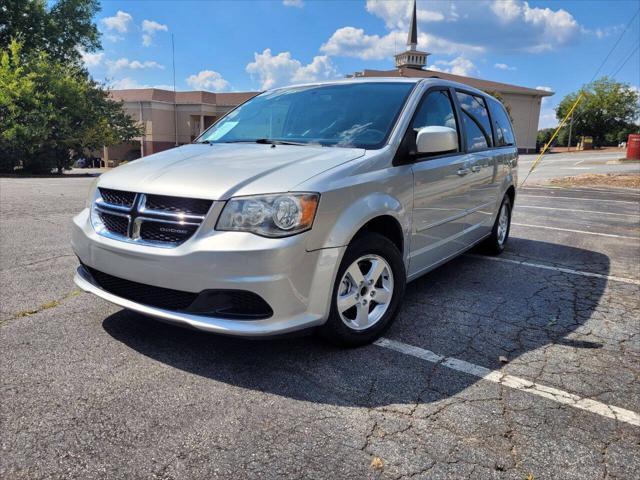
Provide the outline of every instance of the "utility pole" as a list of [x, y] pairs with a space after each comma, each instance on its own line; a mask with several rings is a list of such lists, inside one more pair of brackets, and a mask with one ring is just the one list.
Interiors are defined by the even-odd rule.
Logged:
[[568, 143], [568, 150], [566, 151], [570, 151], [571, 147], [572, 133], [573, 118], [573, 113], [572, 111], [571, 116], [569, 128]]
[[174, 130], [175, 146], [178, 147], [178, 136], [177, 113], [176, 90], [175, 60], [174, 33], [171, 34], [172, 52], [172, 58], [173, 80], [173, 89], [174, 97], [173, 95], [174, 111]]

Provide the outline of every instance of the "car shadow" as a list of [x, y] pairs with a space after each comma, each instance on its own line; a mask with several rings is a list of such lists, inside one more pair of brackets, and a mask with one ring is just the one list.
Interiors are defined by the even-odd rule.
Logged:
[[[105, 319], [102, 326], [108, 334], [137, 352], [179, 370], [250, 390], [265, 392], [299, 400], [333, 405], [374, 407], [395, 404], [425, 403], [453, 395], [478, 381], [476, 377], [449, 370], [419, 359], [373, 345], [355, 349], [343, 349], [331, 346], [311, 336], [254, 341], [209, 334], [159, 322], [123, 309]], [[435, 270], [408, 285], [402, 310], [386, 337], [493, 369], [501, 369], [505, 356], [511, 363], [526, 353], [554, 343], [570, 348], [600, 348], [599, 344], [566, 337], [591, 317], [606, 287], [606, 279], [587, 277], [493, 261], [465, 255]], [[600, 268], [597, 273], [608, 274], [608, 258], [604, 255], [571, 247], [517, 238], [518, 251], [505, 252], [525, 257], [527, 250], [565, 259], [564, 266], [572, 267], [572, 259], [581, 264], [585, 258], [595, 259]]]

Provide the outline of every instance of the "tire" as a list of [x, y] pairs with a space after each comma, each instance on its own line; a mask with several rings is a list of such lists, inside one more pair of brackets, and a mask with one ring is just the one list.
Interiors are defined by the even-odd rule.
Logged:
[[[406, 275], [402, 256], [395, 244], [385, 237], [375, 233], [366, 233], [355, 238], [347, 248], [339, 268], [332, 292], [330, 313], [327, 322], [319, 328], [320, 335], [329, 342], [340, 346], [353, 347], [369, 344], [382, 335], [391, 325], [397, 314], [405, 291]], [[363, 278], [358, 278], [356, 267]], [[386, 300], [380, 303], [375, 300]]]
[[[483, 243], [483, 250], [490, 255], [500, 255], [504, 250], [509, 238], [512, 210], [511, 202], [509, 196], [505, 195], [491, 232], [491, 234]], [[501, 218], [504, 213], [506, 216], [506, 226], [503, 222], [501, 226]]]

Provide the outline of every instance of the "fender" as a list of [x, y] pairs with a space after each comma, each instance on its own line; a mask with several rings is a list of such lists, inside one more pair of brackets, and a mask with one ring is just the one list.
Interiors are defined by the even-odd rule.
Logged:
[[[409, 248], [411, 225], [411, 198], [398, 198], [388, 193], [382, 192], [372, 192], [359, 198], [357, 194], [348, 200], [353, 200], [347, 208], [342, 208], [338, 206], [339, 201], [337, 197], [342, 195], [334, 195], [330, 193], [321, 199], [321, 206], [318, 214], [320, 218], [319, 225], [327, 225], [326, 229], [311, 229], [313, 233], [308, 240], [306, 248], [311, 251], [318, 249], [340, 247], [348, 245], [360, 229], [369, 221], [381, 216], [389, 216], [395, 219], [402, 228], [405, 258]], [[337, 211], [338, 215], [330, 222], [331, 218]], [[406, 192], [411, 195], [412, 187]]]

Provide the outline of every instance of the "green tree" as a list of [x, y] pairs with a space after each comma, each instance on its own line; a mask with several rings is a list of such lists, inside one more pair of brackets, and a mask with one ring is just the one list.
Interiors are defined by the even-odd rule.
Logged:
[[[541, 149], [548, 143], [556, 129], [557, 128], [546, 128], [538, 131], [537, 134], [537, 149]], [[553, 143], [556, 144], [557, 142], [557, 136]]]
[[55, 61], [46, 53], [23, 53], [21, 43], [14, 41], [0, 53], [0, 169], [11, 172], [18, 166], [25, 172], [38, 173], [48, 173], [55, 167], [60, 172], [78, 156], [101, 147], [128, 141], [140, 134], [140, 129], [124, 111], [121, 104], [110, 99], [108, 93], [87, 76], [86, 72], [74, 63]]
[[99, 10], [99, 4], [97, 0], [59, 0], [53, 3], [42, 0], [2, 0], [0, 8], [0, 49], [7, 49], [14, 38], [23, 44], [22, 51], [25, 55], [35, 52], [46, 52], [52, 60], [63, 61], [79, 61], [80, 57], [79, 49], [91, 52], [101, 49], [99, 32], [92, 19]]
[[581, 91], [585, 96], [574, 111], [573, 133], [574, 137], [583, 136], [592, 136], [595, 146], [602, 146], [608, 142], [615, 143], [621, 131], [634, 124], [640, 114], [639, 95], [628, 84], [617, 82], [606, 77], [604, 77], [582, 87], [580, 91], [569, 94], [563, 98], [556, 110], [556, 117], [560, 121], [565, 117]]

